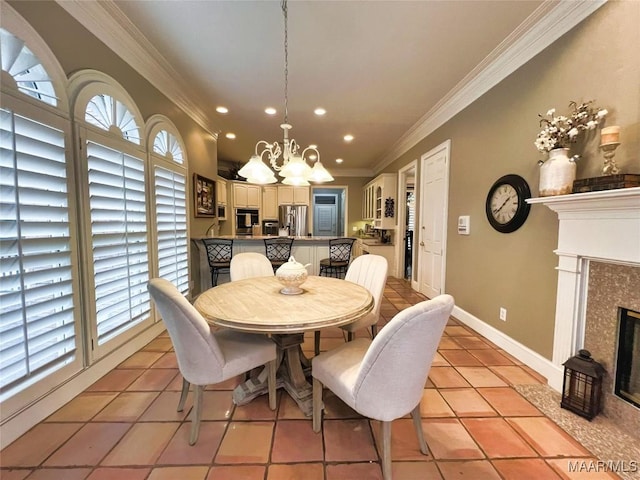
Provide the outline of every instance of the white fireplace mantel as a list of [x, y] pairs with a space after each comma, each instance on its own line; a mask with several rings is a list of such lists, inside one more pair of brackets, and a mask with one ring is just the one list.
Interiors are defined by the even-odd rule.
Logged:
[[559, 391], [562, 389], [563, 363], [583, 347], [584, 335], [588, 264], [590, 260], [618, 263], [640, 266], [640, 187], [548, 197], [531, 198], [526, 201], [531, 204], [543, 204], [558, 214], [559, 224], [558, 246], [555, 252], [558, 256], [558, 280], [553, 351], [552, 362], [555, 368], [554, 375], [548, 379], [549, 385]]

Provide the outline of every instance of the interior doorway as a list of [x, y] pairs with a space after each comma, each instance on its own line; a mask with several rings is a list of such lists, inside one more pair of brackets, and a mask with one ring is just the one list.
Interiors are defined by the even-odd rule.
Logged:
[[416, 270], [414, 266], [415, 262], [414, 232], [415, 226], [416, 205], [415, 201], [416, 195], [415, 187], [416, 183], [417, 163], [416, 159], [406, 166], [399, 170], [398, 183], [399, 200], [398, 205], [398, 238], [402, 240], [398, 242], [397, 255], [398, 277], [403, 278], [411, 283], [412, 287], [417, 290], [418, 283], [417, 282]]
[[320, 236], [341, 237], [345, 236], [346, 229], [347, 187], [335, 187], [313, 187], [312, 192], [311, 223], [313, 236]]

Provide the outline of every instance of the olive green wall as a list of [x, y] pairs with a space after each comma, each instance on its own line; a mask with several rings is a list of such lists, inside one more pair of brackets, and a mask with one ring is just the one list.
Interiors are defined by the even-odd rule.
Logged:
[[[145, 121], [154, 114], [162, 114], [169, 118], [175, 125], [183, 139], [188, 160], [190, 201], [193, 206], [191, 179], [195, 172], [215, 180], [217, 169], [217, 146], [214, 137], [208, 133], [111, 50], [80, 24], [54, 1], [12, 1], [7, 2], [31, 24], [56, 56], [67, 76], [79, 70], [91, 69], [100, 71], [110, 76], [123, 86], [136, 103]], [[201, 235], [212, 222], [210, 218], [196, 218], [192, 217], [190, 223], [191, 235]]]
[[[621, 125], [621, 144], [616, 155], [617, 162], [625, 173], [640, 173], [640, 54], [640, 1], [618, 2], [610, 1], [575, 28], [430, 135], [384, 170], [393, 173], [447, 139], [451, 139], [451, 154], [445, 291], [455, 297], [457, 306], [547, 358], [551, 358], [553, 338], [557, 280], [557, 258], [553, 251], [557, 247], [558, 224], [557, 215], [542, 205], [533, 206], [525, 225], [511, 234], [500, 234], [488, 224], [484, 210], [487, 192], [495, 180], [506, 174], [519, 174], [529, 182], [533, 196], [537, 196], [539, 154], [533, 144], [539, 129], [537, 115], [555, 107], [559, 113], [568, 112], [569, 101], [596, 100], [596, 104], [610, 110], [606, 125]], [[597, 148], [598, 140], [596, 134], [585, 146], [583, 160], [578, 163], [578, 178], [598, 176], [603, 163]], [[461, 236], [455, 232], [459, 215], [471, 215], [471, 235]], [[498, 319], [499, 307], [506, 307], [508, 314], [506, 323]], [[417, 193], [420, 206], [419, 187]]]

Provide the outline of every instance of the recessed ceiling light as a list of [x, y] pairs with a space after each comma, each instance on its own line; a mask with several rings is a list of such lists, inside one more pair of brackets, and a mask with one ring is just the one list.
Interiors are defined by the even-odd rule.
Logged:
[[315, 109], [314, 112], [316, 115], [321, 116], [326, 114], [326, 110], [323, 108], [319, 107]]
[[343, 137], [345, 142], [351, 142], [354, 138], [354, 136], [350, 134], [348, 134]]
[[234, 139], [236, 138], [236, 134], [235, 134], [231, 132], [227, 133], [226, 132], [225, 137], [228, 139]]
[[227, 107], [221, 106], [217, 106], [216, 109], [217, 112], [223, 114], [225, 114], [229, 111]]
[[272, 107], [268, 107], [265, 109], [265, 113], [269, 115], [275, 115], [277, 112], [278, 111], [274, 108]]
[[342, 158], [338, 158], [334, 161], [339, 164], [343, 163], [343, 159]]

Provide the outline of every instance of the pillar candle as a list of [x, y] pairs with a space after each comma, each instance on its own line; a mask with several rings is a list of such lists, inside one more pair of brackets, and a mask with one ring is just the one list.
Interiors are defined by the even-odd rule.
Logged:
[[619, 142], [620, 130], [620, 126], [612, 126], [608, 127], [602, 128], [601, 133], [601, 144], [615, 143]]

